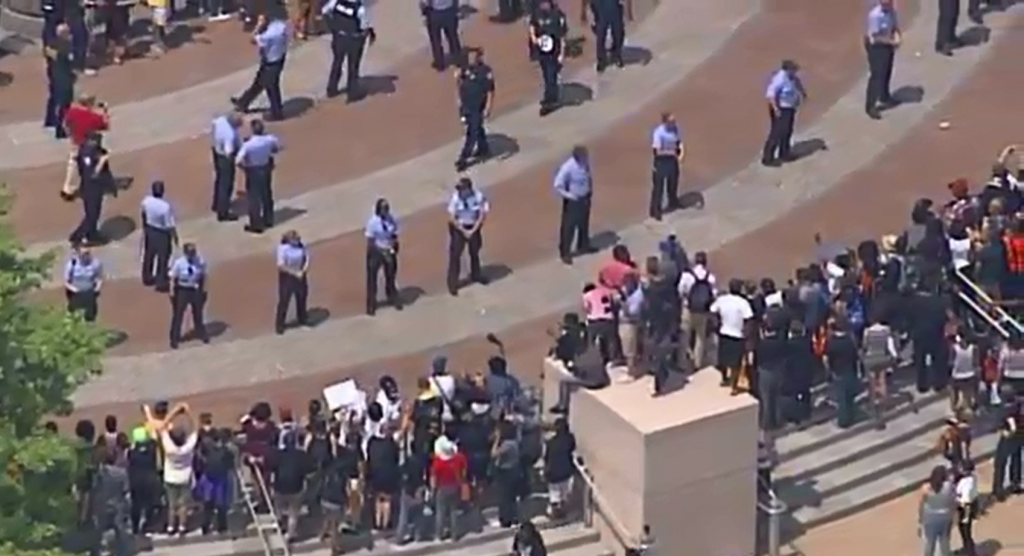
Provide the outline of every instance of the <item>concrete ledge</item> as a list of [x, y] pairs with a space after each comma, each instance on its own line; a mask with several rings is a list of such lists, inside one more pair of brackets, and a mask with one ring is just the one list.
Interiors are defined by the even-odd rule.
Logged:
[[[10, 35], [0, 40], [0, 49], [6, 52], [17, 53], [26, 45], [34, 44], [42, 34], [43, 22], [41, 17], [15, 11], [4, 5], [0, 7], [0, 29]], [[12, 47], [11, 42], [22, 45]]]

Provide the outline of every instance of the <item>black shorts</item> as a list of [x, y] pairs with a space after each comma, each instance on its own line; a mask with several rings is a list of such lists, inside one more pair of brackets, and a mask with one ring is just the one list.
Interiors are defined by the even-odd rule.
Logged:
[[730, 337], [719, 334], [718, 339], [718, 346], [717, 361], [719, 369], [736, 369], [740, 368], [745, 352], [745, 340]]

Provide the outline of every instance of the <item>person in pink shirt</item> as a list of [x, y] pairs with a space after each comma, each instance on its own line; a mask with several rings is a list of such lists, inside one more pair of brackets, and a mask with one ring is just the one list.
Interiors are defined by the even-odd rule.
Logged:
[[584, 285], [582, 299], [590, 337], [597, 341], [602, 358], [606, 365], [610, 361], [619, 359], [619, 344], [615, 314], [617, 299], [617, 292], [608, 288], [588, 283]]
[[626, 246], [619, 244], [614, 247], [612, 251], [612, 260], [607, 263], [599, 270], [598, 277], [598, 282], [605, 287], [617, 291], [621, 290], [626, 281], [626, 276], [632, 275], [638, 276], [636, 265], [632, 260], [630, 252]]

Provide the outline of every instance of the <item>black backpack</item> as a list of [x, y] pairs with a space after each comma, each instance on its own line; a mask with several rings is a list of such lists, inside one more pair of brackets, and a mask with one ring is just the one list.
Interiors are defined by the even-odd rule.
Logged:
[[307, 450], [314, 465], [320, 470], [326, 469], [332, 460], [332, 455], [331, 450], [330, 439], [326, 436], [314, 433], [310, 440]]
[[694, 273], [690, 273], [695, 280], [687, 292], [687, 305], [690, 311], [696, 313], [708, 313], [714, 301], [714, 297], [713, 288], [710, 282], [710, 274], [705, 274], [702, 279]]

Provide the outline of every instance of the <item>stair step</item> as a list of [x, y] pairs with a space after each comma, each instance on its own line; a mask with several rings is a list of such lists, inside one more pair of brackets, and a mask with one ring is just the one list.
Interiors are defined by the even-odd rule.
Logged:
[[[507, 556], [510, 552], [513, 529], [496, 529], [477, 535], [463, 538], [456, 542], [442, 541], [421, 542], [400, 546], [385, 542], [376, 542], [372, 549], [346, 552], [368, 556], [385, 556], [389, 555], [416, 556], [442, 555], [447, 556]], [[566, 556], [610, 556], [610, 552], [603, 549], [599, 543], [600, 539], [598, 532], [579, 523], [572, 523], [555, 527], [548, 523], [536, 523], [541, 529], [550, 553], [565, 551]], [[236, 540], [215, 540], [187, 545], [159, 547], [150, 552], [150, 556], [261, 556], [265, 554], [261, 543], [255, 537]], [[300, 552], [309, 556], [329, 556], [331, 551], [322, 544], [315, 545]]]
[[[790, 527], [805, 529], [825, 524], [854, 514], [912, 491], [924, 483], [933, 467], [945, 463], [936, 450], [938, 434], [949, 411], [945, 398], [930, 396], [918, 400], [918, 410], [897, 410], [889, 417], [885, 430], [877, 430], [869, 423], [853, 432], [838, 430], [833, 423], [822, 424], [779, 438], [776, 445], [781, 462], [774, 472], [774, 487], [777, 494], [789, 507]], [[996, 437], [985, 433], [991, 429], [989, 420], [981, 416], [976, 427], [972, 450], [976, 460], [989, 458], [994, 452]]]

